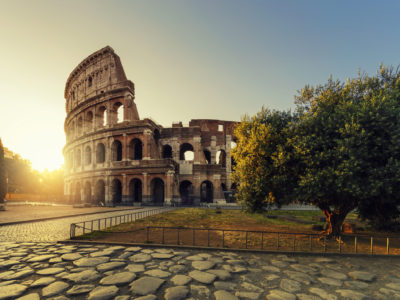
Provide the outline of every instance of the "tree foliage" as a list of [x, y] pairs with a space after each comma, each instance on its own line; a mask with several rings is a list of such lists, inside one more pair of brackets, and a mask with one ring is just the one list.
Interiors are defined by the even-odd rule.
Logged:
[[4, 150], [3, 145], [1, 139], [0, 140], [0, 204], [4, 203], [4, 200], [7, 192], [7, 188], [6, 173], [4, 162]]
[[378, 227], [389, 226], [399, 215], [400, 195], [399, 191], [400, 185], [400, 72], [392, 68], [386, 69], [381, 67], [375, 76], [360, 75], [356, 78], [342, 82], [329, 79], [327, 83], [315, 87], [307, 86], [296, 97], [297, 111], [295, 117], [279, 112], [271, 112], [264, 109], [252, 119], [246, 117], [236, 129], [235, 133], [238, 139], [238, 146], [233, 155], [238, 164], [233, 178], [239, 185], [238, 198], [254, 211], [266, 206], [270, 202], [282, 203], [298, 201], [315, 205], [321, 209], [326, 217], [328, 225], [327, 234], [331, 236], [339, 235], [341, 226], [348, 213], [353, 210], [358, 210], [360, 217], [369, 220]]

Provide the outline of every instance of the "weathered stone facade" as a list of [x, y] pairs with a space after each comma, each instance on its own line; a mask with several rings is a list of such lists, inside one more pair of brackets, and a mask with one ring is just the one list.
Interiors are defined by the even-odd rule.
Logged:
[[229, 193], [232, 187], [230, 178], [231, 168], [231, 146], [234, 141], [233, 128], [235, 122], [227, 121], [198, 119], [191, 120], [187, 128], [181, 124], [173, 124], [171, 128], [165, 128], [150, 119], [140, 119], [135, 102], [135, 85], [127, 79], [119, 57], [115, 53], [112, 48], [107, 46], [89, 56], [78, 65], [69, 76], [65, 88], [66, 110], [67, 114], [64, 125], [67, 141], [63, 151], [65, 159], [65, 195], [69, 202], [78, 203], [134, 204], [145, 204], [170, 205], [175, 203], [192, 204], [229, 200]]

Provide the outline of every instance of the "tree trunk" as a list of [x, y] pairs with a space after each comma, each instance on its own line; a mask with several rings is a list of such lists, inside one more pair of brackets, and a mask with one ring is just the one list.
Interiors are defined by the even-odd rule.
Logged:
[[330, 208], [323, 208], [325, 209], [321, 209], [326, 218], [326, 221], [328, 226], [326, 230], [325, 231], [327, 238], [336, 238], [340, 236], [341, 234], [341, 228], [344, 221], [348, 213], [348, 211], [331, 211]]

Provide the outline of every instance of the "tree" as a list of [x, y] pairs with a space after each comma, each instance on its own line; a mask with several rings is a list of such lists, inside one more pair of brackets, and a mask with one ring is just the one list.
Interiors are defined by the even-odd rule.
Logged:
[[3, 145], [1, 139], [0, 140], [0, 208], [4, 206], [4, 201], [7, 191], [7, 183], [5, 166], [4, 161], [4, 150]]
[[374, 77], [363, 75], [343, 83], [329, 79], [325, 85], [314, 87], [306, 86], [296, 98], [300, 117], [291, 143], [299, 160], [298, 184], [296, 190], [297, 200], [315, 205], [321, 209], [325, 216], [328, 224], [327, 235], [331, 237], [340, 235], [340, 228], [347, 214], [357, 208], [363, 218], [382, 223], [389, 217], [394, 220], [399, 214], [400, 195], [398, 191], [400, 186], [400, 75], [398, 71], [388, 70], [382, 67]]
[[289, 196], [293, 190], [293, 178], [291, 174], [294, 168], [290, 166], [291, 161], [290, 154], [293, 151], [288, 146], [287, 141], [291, 131], [290, 125], [293, 118], [292, 114], [288, 112], [271, 111], [263, 107], [259, 113], [251, 118], [245, 116], [235, 129], [235, 135], [237, 139], [237, 147], [231, 152], [236, 163], [232, 177], [233, 181], [237, 183], [237, 200], [240, 202], [251, 212], [262, 211], [266, 209], [272, 204], [280, 205], [289, 201]]

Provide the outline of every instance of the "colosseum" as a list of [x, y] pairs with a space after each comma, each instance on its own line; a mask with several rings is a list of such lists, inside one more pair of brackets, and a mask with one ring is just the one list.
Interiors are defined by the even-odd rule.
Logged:
[[66, 144], [63, 150], [65, 161], [65, 173], [64, 190], [67, 201], [74, 203], [86, 203], [108, 205], [199, 205], [203, 203], [221, 203], [233, 201], [232, 192], [234, 188], [230, 178], [232, 170], [231, 148], [235, 146], [233, 128], [236, 122], [219, 120], [199, 119], [191, 120], [188, 126], [183, 126], [181, 122], [172, 124], [168, 129], [147, 118], [140, 119], [135, 100], [135, 85], [126, 76], [120, 58], [111, 47], [107, 46], [84, 59], [71, 73], [66, 83], [64, 95], [66, 100], [66, 117], [64, 127], [66, 135]]

